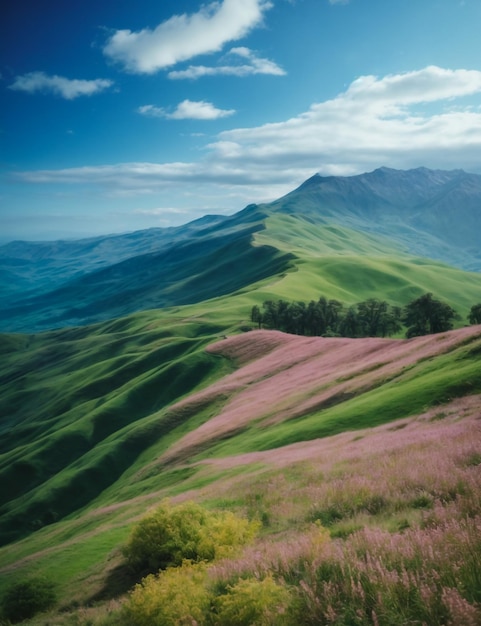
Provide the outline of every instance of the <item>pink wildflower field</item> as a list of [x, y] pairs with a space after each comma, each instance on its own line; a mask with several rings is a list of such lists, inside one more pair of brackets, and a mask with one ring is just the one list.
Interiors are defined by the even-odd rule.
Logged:
[[395, 340], [375, 338], [355, 339], [337, 338], [301, 337], [276, 331], [255, 331], [223, 340], [208, 347], [208, 351], [231, 359], [239, 364], [239, 369], [204, 391], [193, 395], [171, 408], [176, 411], [220, 398], [224, 401], [222, 409], [197, 429], [189, 433], [169, 449], [162, 460], [167, 462], [179, 456], [190, 456], [193, 451], [219, 438], [228, 436], [254, 422], [262, 422], [263, 426], [307, 415], [343, 398], [347, 398], [391, 380], [418, 362], [448, 352], [467, 341], [481, 337], [481, 328], [476, 326], [436, 335], [420, 337], [409, 340]]

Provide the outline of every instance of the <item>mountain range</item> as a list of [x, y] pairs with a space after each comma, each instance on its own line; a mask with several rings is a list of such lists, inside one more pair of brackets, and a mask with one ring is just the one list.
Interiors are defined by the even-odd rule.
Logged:
[[393, 256], [410, 263], [413, 256], [438, 261], [469, 272], [481, 271], [481, 251], [478, 234], [481, 230], [481, 176], [459, 170], [443, 171], [420, 168], [407, 171], [380, 168], [370, 173], [349, 177], [325, 177], [315, 175], [289, 194], [269, 204], [251, 205], [233, 216], [207, 216], [183, 226], [73, 241], [41, 242], [12, 242], [0, 247], [0, 285], [4, 295], [0, 315], [0, 328], [6, 331], [31, 331], [96, 322], [143, 310], [190, 304], [236, 292], [271, 277], [298, 270], [300, 264], [320, 258], [362, 254]]

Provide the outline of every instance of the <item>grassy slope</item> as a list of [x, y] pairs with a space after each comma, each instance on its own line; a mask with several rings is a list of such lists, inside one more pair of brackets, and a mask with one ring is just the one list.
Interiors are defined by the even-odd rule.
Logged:
[[[401, 305], [427, 290], [447, 301], [464, 316], [481, 294], [481, 275], [456, 270], [428, 260], [414, 259], [377, 238], [352, 232], [345, 228], [314, 226], [306, 221], [278, 215], [267, 219], [266, 230], [256, 234], [257, 245], [270, 245], [297, 255], [296, 266], [233, 293], [194, 305], [142, 313], [90, 327], [68, 329], [36, 335], [3, 335], [0, 342], [2, 394], [0, 398], [1, 436], [0, 477], [4, 486], [1, 527], [4, 542], [39, 528], [29, 537], [0, 550], [0, 562], [9, 569], [0, 570], [0, 586], [27, 571], [42, 571], [52, 576], [69, 597], [83, 580], [83, 599], [96, 588], [119, 544], [123, 541], [133, 520], [165, 495], [177, 495], [192, 490], [199, 498], [207, 485], [222, 484], [237, 474], [255, 470], [256, 466], [216, 469], [216, 465], [159, 465], [156, 459], [222, 410], [229, 397], [218, 393], [184, 411], [170, 409], [172, 404], [213, 383], [232, 370], [232, 362], [204, 352], [204, 347], [224, 333], [235, 333], [247, 323], [251, 305], [273, 297], [308, 300], [324, 294], [349, 304], [374, 296]], [[457, 395], [480, 391], [472, 381], [480, 380], [478, 343], [422, 363], [393, 381], [320, 411], [312, 411], [294, 420], [267, 425], [252, 424], [225, 441], [213, 440], [201, 458], [244, 453], [358, 428], [421, 411], [426, 404], [446, 401], [446, 388]]]
[[[351, 304], [373, 297], [385, 299], [391, 304], [401, 306], [427, 292], [433, 292], [436, 297], [451, 304], [464, 318], [471, 306], [481, 298], [481, 273], [466, 272], [432, 260], [414, 257], [384, 238], [355, 231], [339, 226], [314, 224], [304, 219], [280, 214], [276, 214], [266, 219], [266, 229], [256, 234], [255, 240], [264, 245], [275, 245], [284, 251], [290, 250], [298, 259], [296, 266], [297, 272], [287, 272], [275, 286], [268, 286], [280, 297], [291, 300], [297, 299], [304, 300], [324, 295]], [[266, 299], [267, 295], [262, 294], [262, 299]]]
[[[287, 446], [293, 443], [331, 436], [344, 431], [370, 428], [394, 419], [420, 414], [429, 407], [445, 404], [454, 398], [481, 393], [481, 331], [478, 326], [477, 332], [469, 329], [466, 336], [459, 334], [458, 345], [449, 346], [449, 353], [443, 354], [445, 348], [441, 344], [428, 354], [416, 354], [417, 344], [424, 349], [422, 340], [406, 343], [413, 354], [412, 360], [404, 361], [403, 340], [392, 353], [387, 341], [385, 351], [381, 350], [377, 358], [368, 364], [369, 376], [363, 377], [365, 369], [356, 366], [356, 373], [349, 373], [352, 366], [347, 357], [342, 366], [343, 375], [342, 384], [347, 379], [350, 384], [335, 386], [339, 379], [322, 383], [319, 402], [315, 401], [315, 390], [309, 387], [306, 392], [295, 390], [294, 401], [283, 408], [284, 399], [277, 411], [284, 412], [285, 420], [280, 423], [272, 422], [271, 415], [276, 412], [270, 406], [267, 415], [257, 414], [239, 434], [235, 433], [226, 441], [212, 441], [206, 453], [201, 453], [200, 458], [217, 456], [221, 457]], [[329, 351], [340, 351], [339, 340], [324, 340], [330, 343]], [[310, 398], [305, 410], [299, 409], [305, 394]], [[370, 340], [359, 340], [353, 343], [365, 343], [367, 351]], [[321, 369], [323, 362], [315, 362], [312, 366]], [[394, 362], [399, 364], [393, 369], [386, 367]], [[431, 341], [441, 341], [441, 337], [436, 337]], [[361, 380], [356, 386], [356, 376]], [[296, 375], [291, 370], [290, 377]]]
[[[0, 505], [0, 530], [4, 542], [65, 516], [84, 506], [115, 482], [123, 473], [144, 462], [143, 451], [159, 441], [157, 454], [174, 440], [179, 428], [191, 429], [211, 414], [209, 405], [195, 412], [197, 422], [190, 416], [172, 416], [166, 407], [224, 371], [217, 360], [203, 352], [204, 346], [218, 334], [235, 331], [247, 322], [251, 305], [273, 297], [305, 300], [323, 295], [337, 298], [348, 304], [371, 297], [380, 297], [400, 305], [429, 290], [450, 303], [464, 316], [481, 292], [481, 276], [420, 259], [411, 259], [400, 250], [395, 257], [391, 246], [380, 239], [336, 226], [318, 226], [304, 220], [277, 214], [266, 219], [266, 229], [257, 233], [255, 243], [262, 248], [276, 246], [282, 253], [290, 250], [298, 259], [290, 271], [269, 277], [228, 297], [219, 297], [194, 306], [142, 314], [94, 326], [28, 336], [10, 335], [3, 337], [3, 356], [0, 374], [4, 389], [0, 402], [3, 419], [0, 425], [0, 477], [5, 484]], [[234, 264], [223, 280], [236, 273]]]
[[203, 325], [203, 337], [195, 338], [202, 325], [181, 321], [174, 325], [174, 332], [160, 318], [139, 316], [94, 327], [53, 332], [28, 338], [21, 336], [6, 336], [0, 376], [5, 389], [0, 401], [2, 415], [0, 473], [4, 488], [2, 492], [2, 527], [4, 541], [66, 515], [89, 502], [123, 473], [145, 448], [181, 424], [184, 417], [164, 416], [164, 407], [224, 372], [227, 365], [202, 351], [205, 343], [215, 337], [220, 326], [207, 323]]
[[191, 239], [181, 240], [170, 248], [154, 253], [141, 255], [81, 277], [54, 291], [35, 298], [27, 298], [0, 313], [4, 328], [26, 330], [89, 323], [126, 315], [134, 311], [196, 303], [234, 294], [238, 291], [253, 292], [253, 284], [267, 280], [270, 294], [286, 298], [308, 299], [323, 294], [350, 304], [371, 297], [386, 298], [393, 304], [402, 305], [427, 290], [452, 303], [463, 316], [480, 296], [481, 284], [480, 274], [459, 271], [444, 264], [408, 255], [403, 247], [381, 236], [360, 232], [346, 226], [323, 223], [321, 219], [273, 212], [266, 208], [250, 207], [225, 221], [221, 231], [207, 227]]
[[[378, 344], [373, 351], [372, 340], [318, 340], [319, 346], [328, 341], [327, 347], [310, 347], [308, 356], [316, 366], [309, 368], [323, 375], [322, 362], [337, 353], [335, 342], [345, 342], [347, 362], [342, 359], [333, 367], [325, 364], [332, 373], [330, 379], [318, 380], [316, 376], [293, 388], [279, 402], [286, 408], [284, 421], [272, 421], [272, 411], [262, 395], [266, 383], [279, 390], [285, 388], [284, 378], [297, 381], [294, 365], [286, 368], [285, 354], [275, 352], [286, 348], [300, 368], [304, 360], [293, 353], [297, 344], [308, 340], [292, 337], [288, 345], [268, 346], [260, 350], [261, 336], [253, 333], [221, 341], [217, 354], [229, 354], [228, 362], [213, 354], [207, 355], [218, 367], [210, 376], [217, 378], [223, 373], [230, 377], [211, 384], [206, 390], [191, 394], [170, 412], [183, 418], [166, 439], [151, 438], [143, 450], [138, 450], [131, 466], [108, 488], [100, 494], [90, 493], [91, 502], [61, 522], [48, 525], [22, 540], [0, 549], [0, 587], [27, 573], [40, 572], [49, 575], [58, 585], [65, 603], [76, 599], [83, 602], [100, 591], [105, 582], [105, 573], [119, 562], [118, 548], [125, 541], [132, 523], [163, 497], [186, 494], [197, 499], [207, 498], [218, 506], [220, 494], [226, 494], [225, 506], [243, 502], [242, 507], [249, 506], [248, 484], [256, 490], [258, 472], [268, 470], [284, 458], [288, 467], [291, 445], [318, 437], [328, 437], [344, 431], [354, 431], [351, 440], [380, 423], [423, 413], [433, 406], [437, 415], [443, 415], [453, 398], [480, 393], [481, 367], [481, 327], [472, 327], [446, 334], [441, 337], [406, 341], [390, 340], [374, 340]], [[234, 403], [245, 406], [241, 393], [250, 393], [249, 422], [226, 440], [221, 432], [195, 453], [187, 448], [188, 454], [164, 461], [168, 443], [182, 447], [182, 441], [209, 419], [214, 419]], [[239, 353], [237, 348], [229, 350], [229, 345], [239, 340], [250, 343], [256, 357], [233, 373], [231, 363]], [[103, 459], [110, 444], [108, 439], [93, 453], [92, 466], [103, 471]], [[289, 419], [289, 402], [298, 407], [306, 403], [312, 407], [294, 419]], [[125, 430], [115, 434], [114, 443], [129, 440]], [[339, 395], [339, 384], [349, 386], [355, 393]], [[322, 408], [315, 397], [318, 393], [327, 394]], [[287, 446], [269, 457], [265, 451], [280, 446]], [[273, 370], [265, 369], [268, 357], [272, 359]], [[233, 377], [237, 377], [237, 387], [226, 384]], [[356, 360], [352, 362], [350, 344], [356, 352]], [[114, 454], [121, 457], [127, 449], [117, 449]], [[93, 473], [92, 480], [98, 480], [100, 475]], [[252, 502], [255, 511], [262, 506]], [[304, 457], [295, 456], [293, 463]], [[319, 353], [319, 361], [312, 360]]]

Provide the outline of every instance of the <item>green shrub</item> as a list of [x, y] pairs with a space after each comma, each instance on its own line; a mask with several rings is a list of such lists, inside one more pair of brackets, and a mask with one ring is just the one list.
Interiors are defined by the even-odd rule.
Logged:
[[207, 566], [203, 563], [194, 564], [186, 561], [181, 567], [171, 567], [155, 576], [151, 574], [143, 580], [141, 584], [136, 585], [123, 609], [123, 616], [130, 626], [190, 626], [194, 624], [205, 624], [205, 618], [209, 611], [211, 604], [211, 595], [206, 583], [207, 575]]
[[257, 521], [248, 521], [247, 519], [238, 517], [233, 512], [221, 512], [213, 513], [208, 516], [207, 523], [201, 530], [201, 540], [199, 546], [199, 554], [200, 558], [208, 561], [232, 556], [240, 546], [250, 543], [256, 535], [261, 527], [261, 523]]
[[43, 578], [37, 577], [31, 577], [12, 584], [5, 592], [2, 602], [2, 611], [3, 617], [13, 623], [19, 622], [29, 618], [40, 612], [50, 609], [56, 603], [56, 594], [53, 583]]
[[218, 626], [286, 626], [293, 622], [290, 616], [290, 609], [292, 605], [292, 596], [287, 587], [276, 582], [270, 575], [262, 580], [254, 579], [242, 579], [228, 590], [227, 594], [220, 596], [216, 599], [216, 616], [213, 622]]
[[173, 508], [165, 501], [152, 515], [141, 520], [133, 530], [124, 552], [128, 562], [135, 571], [143, 571], [154, 572], [171, 566], [180, 565], [184, 559], [199, 560], [198, 548], [201, 540], [201, 528], [206, 524], [207, 514], [203, 508], [194, 503], [185, 503]]
[[157, 511], [139, 522], [133, 530], [130, 538], [124, 549], [124, 555], [134, 571], [141, 573], [152, 573], [170, 566], [179, 566], [184, 560], [197, 561], [204, 560], [208, 561], [225, 556], [231, 555], [236, 548], [249, 542], [257, 532], [259, 524], [240, 518], [229, 512], [209, 512], [196, 503], [190, 502], [171, 507], [168, 502], [163, 502]]

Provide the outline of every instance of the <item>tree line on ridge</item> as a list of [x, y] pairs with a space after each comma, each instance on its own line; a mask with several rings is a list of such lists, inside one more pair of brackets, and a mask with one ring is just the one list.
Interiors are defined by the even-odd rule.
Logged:
[[[251, 321], [257, 324], [259, 328], [274, 329], [293, 334], [313, 336], [374, 337], [384, 337], [396, 334], [406, 327], [406, 338], [442, 332], [452, 329], [454, 321], [462, 319], [451, 306], [434, 298], [432, 293], [427, 293], [407, 304], [404, 308], [390, 305], [385, 301], [374, 298], [369, 299], [348, 307], [334, 299], [327, 299], [322, 295], [318, 301], [311, 300], [308, 304], [302, 301], [290, 302], [280, 299], [276, 301], [270, 300], [263, 301], [262, 307], [254, 305], [251, 310]], [[481, 324], [481, 303], [472, 306], [468, 318], [469, 324]]]

